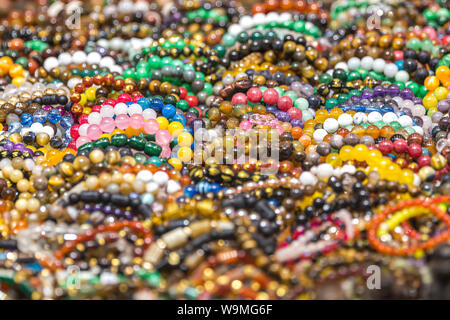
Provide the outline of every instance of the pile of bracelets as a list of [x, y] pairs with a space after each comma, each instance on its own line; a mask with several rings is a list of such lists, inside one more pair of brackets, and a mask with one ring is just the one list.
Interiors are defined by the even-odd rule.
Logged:
[[[27, 0], [0, 12], [0, 299], [248, 299], [426, 299], [435, 282], [430, 262], [435, 252], [450, 243], [450, 9], [448, 0], [336, 0], [240, 0], [120, 0], [98, 1]], [[374, 267], [381, 273], [382, 290], [371, 290], [369, 284]]]

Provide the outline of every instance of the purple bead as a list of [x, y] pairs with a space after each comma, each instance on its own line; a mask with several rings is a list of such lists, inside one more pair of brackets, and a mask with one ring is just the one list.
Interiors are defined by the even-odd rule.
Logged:
[[121, 209], [117, 208], [115, 208], [114, 211], [114, 215], [118, 216], [122, 216], [123, 213]]
[[439, 111], [445, 114], [446, 113], [450, 110], [450, 100], [442, 100], [438, 102], [437, 107], [438, 111]]
[[414, 95], [412, 90], [408, 88], [405, 88], [400, 91], [400, 95], [403, 99], [407, 99], [412, 100], [414, 96]]
[[24, 152], [26, 152], [30, 154], [32, 157], [34, 154], [34, 153], [32, 149], [26, 148], [25, 148]]
[[276, 116], [278, 120], [285, 122], [287, 122], [291, 120], [290, 114], [287, 112], [282, 111], [278, 111], [275, 113], [275, 117]]
[[387, 94], [393, 97], [396, 96], [398, 96], [400, 92], [400, 90], [399, 86], [395, 84], [391, 84], [387, 89]]
[[108, 215], [112, 214], [114, 209], [109, 205], [105, 205], [107, 206], [103, 207], [103, 212]]
[[292, 119], [291, 122], [290, 122], [293, 127], [301, 127], [303, 130], [304, 126], [304, 123], [302, 119], [298, 119], [298, 118], [296, 119]]
[[377, 96], [384, 97], [386, 93], [386, 90], [381, 86], [376, 86], [374, 89], [374, 93], [373, 91], [374, 96]]
[[25, 146], [23, 144], [19, 143], [20, 144], [15, 144], [13, 149], [16, 150], [23, 152], [25, 150]]
[[279, 109], [274, 105], [267, 105], [266, 108], [266, 112], [269, 113], [274, 113]]
[[353, 96], [349, 98], [348, 102], [352, 103], [353, 104], [359, 103], [358, 102], [362, 99], [358, 96]]
[[90, 204], [85, 204], [84, 209], [88, 211], [92, 211], [94, 210], [94, 206]]
[[52, 109], [50, 105], [46, 105], [42, 107], [43, 110], [48, 111]]
[[371, 90], [367, 90], [367, 89], [363, 91], [361, 97], [361, 99], [369, 99], [373, 97], [373, 92]]
[[411, 100], [415, 103], [413, 104], [420, 104], [421, 106], [422, 102], [422, 99], [417, 97], [415, 97]]
[[423, 121], [421, 117], [416, 116], [415, 115], [412, 119], [415, 124], [416, 122], [416, 125], [422, 127], [423, 125]]
[[5, 142], [4, 147], [6, 149], [9, 151], [12, 151], [14, 146], [14, 143], [10, 141], [6, 141], [8, 142]]

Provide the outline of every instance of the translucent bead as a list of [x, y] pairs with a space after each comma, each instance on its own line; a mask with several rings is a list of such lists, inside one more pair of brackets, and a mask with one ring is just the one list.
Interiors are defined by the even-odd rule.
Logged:
[[49, 111], [47, 115], [47, 118], [49, 122], [54, 124], [59, 122], [61, 120], [61, 116], [60, 111], [56, 109], [53, 109]]
[[39, 109], [33, 113], [33, 122], [44, 123], [47, 119], [47, 112], [41, 109]]

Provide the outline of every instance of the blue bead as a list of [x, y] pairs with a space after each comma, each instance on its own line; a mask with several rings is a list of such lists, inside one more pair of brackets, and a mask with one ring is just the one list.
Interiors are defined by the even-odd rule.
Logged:
[[66, 115], [62, 117], [60, 123], [61, 127], [65, 129], [68, 129], [72, 127], [74, 123], [74, 121], [72, 117], [68, 115]]
[[129, 106], [135, 103], [132, 101], [128, 101], [124, 103], [128, 106]]
[[31, 114], [27, 113], [23, 113], [20, 117], [20, 121], [23, 126], [28, 127], [32, 125], [33, 121], [33, 116]]
[[169, 119], [173, 117], [176, 113], [176, 109], [174, 105], [168, 104], [169, 105], [165, 105], [162, 109], [162, 115], [167, 118]]
[[137, 101], [137, 102], [142, 108], [144, 110], [151, 107], [151, 104], [149, 100], [145, 98], [142, 98]]
[[268, 203], [274, 206], [274, 207], [278, 207], [279, 205], [278, 201], [274, 199], [270, 199], [269, 201], [268, 199]]
[[61, 119], [61, 115], [58, 109], [53, 109], [49, 111], [47, 117], [49, 122], [53, 124], [54, 124], [58, 123]]
[[23, 127], [21, 123], [17, 121], [15, 121], [10, 123], [9, 122], [8, 128], [8, 132], [12, 134], [13, 133], [19, 133], [22, 129]]
[[185, 117], [181, 114], [176, 114], [175, 117], [174, 115], [172, 120], [175, 121], [177, 121], [183, 124], [183, 126], [186, 126], [186, 121]]
[[41, 109], [36, 111], [33, 114], [33, 122], [44, 123], [47, 119], [47, 112]]
[[210, 193], [211, 191], [214, 195], [216, 194], [221, 190], [221, 186], [217, 183], [213, 183], [211, 184], [210, 185]]
[[149, 106], [157, 112], [161, 111], [164, 105], [163, 101], [162, 100], [157, 98], [153, 98], [151, 101], [151, 106]]
[[191, 185], [187, 186], [186, 186], [184, 190], [184, 194], [186, 197], [191, 198], [196, 194], [196, 192], [195, 188]]
[[400, 61], [396, 61], [395, 63], [399, 70], [403, 70], [404, 68], [404, 61], [402, 60], [398, 60]]

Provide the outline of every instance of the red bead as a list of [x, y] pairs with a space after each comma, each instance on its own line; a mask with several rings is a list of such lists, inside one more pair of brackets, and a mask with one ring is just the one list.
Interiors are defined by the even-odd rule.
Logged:
[[135, 95], [133, 98], [133, 102], [136, 103], [137, 103], [138, 100], [142, 98], [146, 98], [144, 96], [137, 94], [139, 95]]
[[247, 92], [247, 97], [249, 101], [255, 103], [260, 102], [263, 96], [263, 95], [260, 89], [255, 87], [251, 87]]
[[422, 148], [419, 144], [415, 143], [413, 143], [409, 145], [408, 149], [408, 153], [411, 157], [416, 158], [420, 157], [422, 154]]
[[185, 99], [188, 103], [189, 107], [194, 107], [198, 105], [198, 98], [196, 96], [190, 95], [188, 97], [187, 95]]
[[77, 139], [80, 135], [79, 133], [79, 129], [80, 125], [79, 124], [75, 124], [71, 127], [70, 132], [70, 134], [73, 139]]
[[100, 112], [101, 108], [101, 106], [99, 105], [94, 106], [91, 110], [91, 112]]
[[427, 155], [422, 155], [418, 158], [417, 162], [420, 167], [429, 166], [431, 163], [431, 157]]
[[290, 113], [291, 119], [301, 119], [302, 117], [302, 111], [300, 109], [293, 107], [291, 107], [288, 111], [289, 115]]
[[117, 98], [117, 102], [122, 102], [124, 103], [132, 100], [130, 95], [126, 93], [124, 93], [120, 94]]
[[232, 103], [233, 105], [240, 104], [247, 104], [247, 96], [243, 93], [237, 93], [233, 95], [232, 99]]
[[79, 118], [79, 122], [80, 126], [82, 124], [87, 124], [88, 122], [88, 115], [86, 114], [84, 114], [80, 116]]
[[107, 99], [103, 104], [103, 105], [107, 105], [114, 106], [116, 105], [117, 101], [113, 99]]
[[277, 105], [279, 110], [286, 111], [292, 108], [293, 104], [292, 99], [288, 96], [283, 96], [279, 98], [278, 101]]
[[393, 151], [394, 146], [391, 140], [385, 139], [387, 140], [383, 140], [378, 143], [378, 149], [384, 154], [388, 154]]
[[395, 152], [399, 153], [403, 153], [407, 152], [408, 148], [408, 144], [406, 140], [402, 139], [396, 139], [393, 144]]
[[187, 90], [183, 87], [179, 87], [180, 95], [180, 99], [185, 99], [187, 95]]
[[68, 144], [68, 148], [70, 148], [74, 150], [77, 150], [76, 146], [76, 142], [75, 140], [71, 140]]
[[266, 89], [263, 95], [263, 99], [266, 104], [272, 105], [277, 103], [279, 97], [278, 93], [275, 89], [271, 88], [267, 88], [269, 89]]

